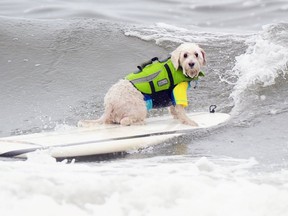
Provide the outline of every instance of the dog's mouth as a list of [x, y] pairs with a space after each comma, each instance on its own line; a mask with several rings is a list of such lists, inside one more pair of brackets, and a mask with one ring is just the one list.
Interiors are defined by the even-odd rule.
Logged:
[[190, 70], [183, 70], [183, 74], [187, 77], [193, 78], [198, 76], [200, 71], [193, 69], [194, 70], [188, 69]]
[[185, 64], [184, 67], [182, 66], [183, 73], [186, 77], [193, 78], [197, 77], [199, 75], [200, 69], [200, 65], [196, 63], [193, 62], [193, 63], [190, 62], [189, 64]]

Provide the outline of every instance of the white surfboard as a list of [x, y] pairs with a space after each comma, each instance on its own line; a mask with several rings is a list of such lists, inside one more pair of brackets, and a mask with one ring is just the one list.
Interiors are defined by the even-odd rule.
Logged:
[[206, 128], [218, 125], [226, 121], [230, 118], [230, 114], [220, 113], [212, 113], [201, 112], [197, 113], [191, 113], [187, 115], [200, 126], [194, 127], [184, 125], [175, 120], [170, 116], [148, 118], [145, 125], [122, 126], [118, 125], [98, 125], [92, 128], [75, 128], [63, 131], [47, 132], [25, 135], [13, 136], [5, 138], [0, 138], [0, 157], [15, 157], [26, 158], [29, 153], [39, 150], [48, 152], [52, 157], [59, 158], [71, 158], [76, 157], [98, 155], [122, 152], [127, 152], [144, 148], [162, 143], [167, 140], [190, 132], [196, 129]]

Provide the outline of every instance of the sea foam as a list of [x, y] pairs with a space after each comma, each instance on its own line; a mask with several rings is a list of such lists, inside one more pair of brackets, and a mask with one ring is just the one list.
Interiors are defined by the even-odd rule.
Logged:
[[[236, 57], [236, 62], [234, 67], [231, 71], [231, 76], [236, 76], [237, 80], [234, 84], [234, 88], [230, 96], [234, 99], [236, 108], [245, 98], [245, 91], [257, 86], [267, 87], [275, 84], [277, 78], [282, 76], [284, 80], [288, 72], [288, 49], [285, 45], [285, 41], [281, 41], [281, 37], [284, 37], [283, 32], [277, 43], [269, 33], [275, 26], [266, 26], [262, 34], [254, 36], [247, 41], [250, 45], [245, 53], [241, 55]], [[288, 34], [287, 30], [286, 35]]]

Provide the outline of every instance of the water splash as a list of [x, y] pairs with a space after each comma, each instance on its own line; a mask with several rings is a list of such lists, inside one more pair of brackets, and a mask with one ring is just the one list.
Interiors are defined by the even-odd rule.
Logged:
[[[235, 103], [235, 107], [234, 111], [239, 109], [241, 103], [245, 100], [247, 95], [246, 91], [260, 87], [266, 87], [270, 86], [275, 85], [278, 77], [283, 77], [283, 80], [288, 73], [288, 50], [285, 46], [285, 41], [280, 39], [284, 36], [283, 31], [280, 35], [279, 33], [277, 42], [274, 38], [275, 34], [268, 33], [272, 31], [275, 26], [266, 26], [263, 33], [259, 35], [255, 36], [246, 41], [250, 44], [245, 54], [236, 57], [236, 63], [234, 67], [230, 72], [231, 77], [237, 77], [232, 93], [230, 95], [233, 99]], [[284, 33], [288, 36], [288, 30]]]

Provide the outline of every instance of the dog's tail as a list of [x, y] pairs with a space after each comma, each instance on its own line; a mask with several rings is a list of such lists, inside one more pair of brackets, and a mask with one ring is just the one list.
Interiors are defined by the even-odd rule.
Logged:
[[106, 107], [105, 105], [105, 110], [103, 114], [99, 119], [98, 119], [94, 121], [98, 122], [98, 124], [109, 124], [113, 123], [112, 115], [113, 109], [112, 105], [107, 105]]
[[105, 107], [105, 109], [104, 113], [99, 119], [93, 120], [80, 120], [77, 125], [79, 127], [92, 127], [96, 125], [103, 124], [112, 124], [113, 122], [112, 116], [113, 108], [111, 105], [109, 105]]

